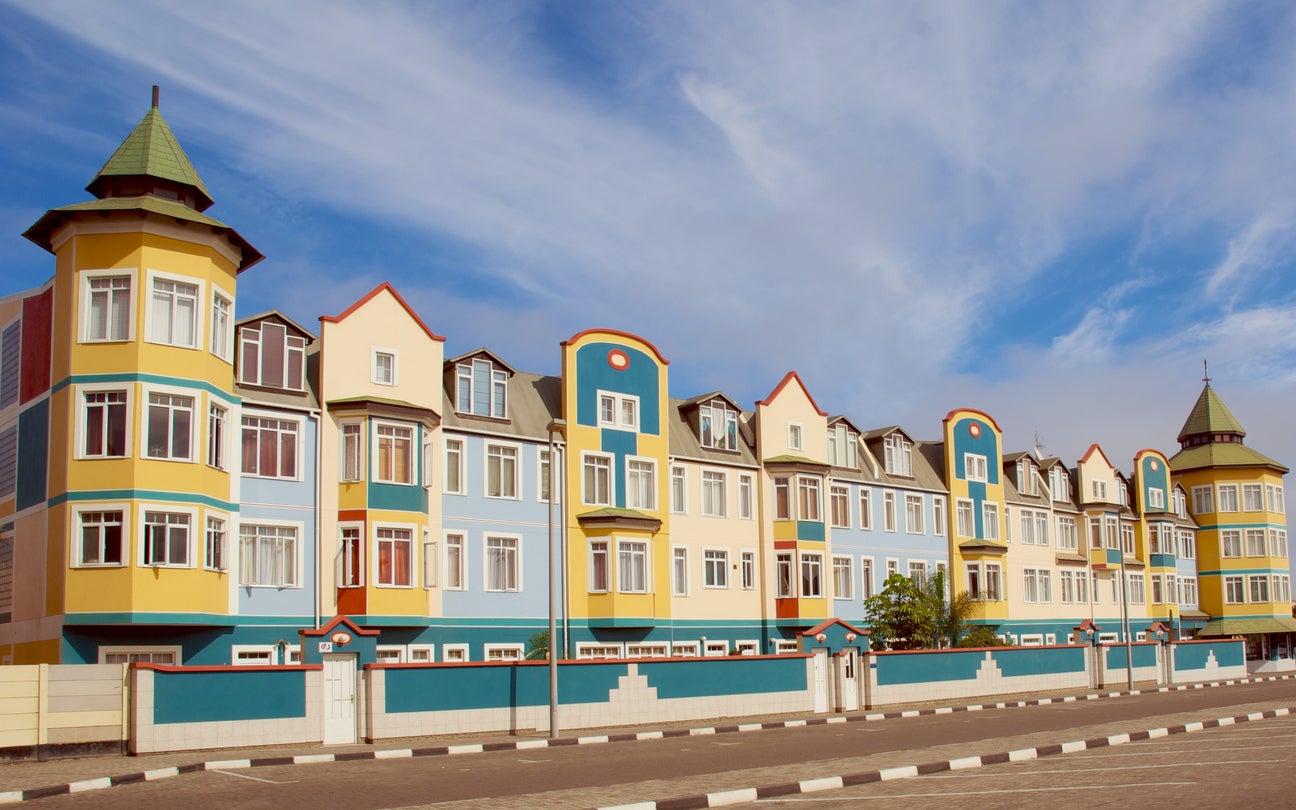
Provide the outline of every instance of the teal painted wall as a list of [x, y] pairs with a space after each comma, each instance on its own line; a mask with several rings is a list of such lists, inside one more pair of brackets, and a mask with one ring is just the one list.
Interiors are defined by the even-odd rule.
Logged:
[[1180, 670], [1205, 669], [1212, 651], [1218, 664], [1225, 667], [1245, 665], [1245, 646], [1243, 641], [1215, 641], [1207, 643], [1178, 644], [1175, 649], [1175, 667]]
[[1002, 649], [993, 651], [992, 656], [1005, 677], [1017, 677], [1051, 674], [1085, 672], [1085, 647], [1056, 647], [1051, 648]]
[[[1131, 647], [1134, 668], [1156, 666], [1156, 646], [1152, 644], [1138, 644]], [[1122, 644], [1107, 646], [1107, 669], [1127, 667], [1126, 647]]]
[[878, 686], [885, 686], [947, 681], [974, 680], [985, 658], [985, 650], [933, 652], [876, 655], [873, 659], [876, 663]]
[[154, 724], [296, 718], [305, 717], [305, 669], [253, 670], [232, 668], [226, 671], [173, 672], [154, 671]]
[[747, 658], [737, 656], [714, 660], [697, 660], [670, 662], [647, 662], [638, 664], [639, 673], [647, 677], [648, 685], [657, 689], [657, 696], [661, 699], [703, 697], [715, 695], [751, 694], [767, 692], [805, 691], [808, 687], [806, 659], [801, 657]]

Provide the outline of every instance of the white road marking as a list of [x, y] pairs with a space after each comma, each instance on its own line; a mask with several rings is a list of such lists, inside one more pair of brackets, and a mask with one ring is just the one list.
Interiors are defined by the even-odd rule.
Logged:
[[[1139, 787], [1184, 786], [1196, 784], [1195, 782], [1141, 782], [1121, 785], [1101, 784], [1085, 786], [1054, 787], [952, 792], [923, 792], [901, 793], [873, 796], [862, 795], [849, 797], [849, 801], [878, 800], [891, 800], [913, 798], [1000, 795], [1014, 793], [1042, 793], [1076, 791], [1107, 791], [1128, 787], [1134, 788]], [[835, 801], [840, 802], [847, 799], [841, 798], [800, 798], [788, 797], [757, 800], [761, 804], [780, 803], [799, 803]]]
[[260, 782], [270, 784], [292, 784], [297, 783], [297, 780], [281, 781], [271, 780], [244, 774], [214, 768], [209, 770], [215, 773], [219, 773], [231, 776]]

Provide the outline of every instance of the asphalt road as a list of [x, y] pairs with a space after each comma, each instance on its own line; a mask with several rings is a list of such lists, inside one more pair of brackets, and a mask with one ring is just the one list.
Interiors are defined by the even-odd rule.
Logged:
[[[1296, 681], [1280, 681], [1008, 709], [623, 743], [483, 753], [470, 755], [304, 765], [197, 773], [160, 781], [36, 801], [41, 808], [131, 808], [167, 805], [200, 808], [388, 808], [436, 805], [450, 807], [586, 808], [685, 796], [854, 773], [1065, 742], [1296, 705]], [[1150, 791], [1145, 804], [1201, 806], [1202, 783], [1229, 785], [1219, 800], [1238, 799], [1238, 785], [1288, 799], [1272, 805], [1290, 807], [1293, 783], [1293, 720], [1278, 718], [1209, 731], [1020, 763], [761, 802], [785, 805], [810, 802], [844, 807], [881, 797], [901, 808], [928, 804], [940, 790], [956, 805], [987, 804], [997, 807], [1022, 807], [1060, 800], [1082, 802], [1087, 807], [1128, 806], [1135, 791]], [[1194, 766], [1184, 752], [1213, 750], [1196, 741], [1218, 734], [1227, 741], [1240, 734], [1253, 741], [1231, 760], [1213, 759]], [[1184, 759], [1179, 768], [1129, 767], [1154, 761], [1118, 758], [1142, 750], [1166, 752], [1158, 765]], [[1258, 729], [1282, 729], [1268, 745]], [[1123, 787], [1103, 796], [1096, 780]], [[1043, 790], [1056, 782], [1069, 791], [1052, 795]], [[1081, 760], [1102, 764], [1090, 767], [1073, 770]]]

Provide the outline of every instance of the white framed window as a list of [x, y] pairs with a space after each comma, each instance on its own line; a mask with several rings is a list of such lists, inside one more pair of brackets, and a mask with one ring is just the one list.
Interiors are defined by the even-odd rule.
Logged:
[[395, 386], [399, 384], [399, 352], [395, 349], [386, 347], [375, 346], [371, 348], [371, 382], [378, 385]]
[[1107, 482], [1103, 480], [1095, 480], [1091, 482], [1091, 489], [1093, 500], [1106, 501], [1108, 497], [1107, 492]]
[[1242, 551], [1242, 541], [1241, 530], [1220, 530], [1221, 556], [1228, 558], [1235, 558], [1243, 556]]
[[933, 534], [940, 535], [945, 534], [947, 530], [946, 523], [946, 515], [945, 508], [946, 504], [944, 496], [934, 495], [932, 499], [933, 513]]
[[956, 500], [956, 508], [957, 532], [959, 537], [975, 538], [976, 536], [974, 517], [974, 506], [973, 501], [961, 498]]
[[626, 658], [665, 658], [669, 657], [669, 645], [665, 643], [645, 643], [633, 644], [627, 643], [626, 648]]
[[437, 568], [439, 557], [437, 543], [432, 540], [429, 530], [423, 529], [423, 588], [434, 588], [437, 584]]
[[98, 647], [98, 664], [149, 663], [167, 665], [178, 665], [182, 659], [182, 648], [178, 646], [161, 645], [157, 646], [105, 646]]
[[774, 507], [774, 520], [795, 520], [791, 490], [791, 478], [787, 476], [776, 476], [772, 480]]
[[240, 585], [246, 587], [296, 588], [300, 586], [300, 563], [301, 545], [299, 541], [301, 523], [295, 523], [259, 520], [256, 524], [244, 523], [239, 526], [240, 546]]
[[656, 463], [653, 459], [630, 457], [626, 458], [626, 508], [650, 511], [656, 510]]
[[908, 564], [908, 577], [914, 584], [920, 588], [925, 587], [927, 580], [927, 566], [925, 561], [910, 561]]
[[362, 536], [363, 524], [356, 523], [339, 524], [339, 549], [337, 561], [337, 582], [339, 588], [347, 588], [364, 587], [364, 549]]
[[870, 557], [862, 557], [860, 560], [860, 586], [861, 598], [864, 600], [871, 598], [875, 592], [873, 570], [873, 559]]
[[834, 484], [830, 489], [830, 520], [833, 528], [850, 528], [851, 523], [850, 516], [849, 487]]
[[672, 596], [687, 596], [689, 592], [688, 557], [688, 549], [684, 547], [672, 547], [672, 566], [671, 570], [672, 590]]
[[492, 592], [520, 592], [522, 588], [521, 537], [516, 535], [504, 535], [488, 534], [485, 538], [485, 590]]
[[375, 650], [375, 655], [376, 663], [385, 664], [391, 664], [404, 663], [406, 652], [404, 646], [392, 645], [376, 645]]
[[118, 458], [127, 457], [131, 439], [131, 389], [116, 389], [93, 386], [83, 386], [78, 388], [80, 415], [77, 421], [77, 432], [76, 445], [78, 458]]
[[199, 302], [202, 298], [202, 285], [197, 280], [163, 276], [155, 271], [149, 271], [151, 294], [148, 304], [148, 342], [186, 348], [197, 348], [200, 313]]
[[521, 661], [524, 657], [524, 644], [486, 644], [484, 647], [485, 658], [487, 662], [498, 661]]
[[442, 645], [442, 660], [445, 662], [467, 662], [469, 659], [469, 645], [465, 643], [457, 643], [455, 644], [446, 644]]
[[204, 549], [204, 567], [209, 570], [220, 571], [226, 571], [228, 566], [227, 535], [228, 520], [225, 516], [217, 517], [209, 514], [206, 519], [206, 525]]
[[703, 470], [701, 474], [702, 512], [703, 516], [727, 517], [727, 480], [725, 472], [710, 470]]
[[792, 553], [780, 552], [776, 554], [776, 598], [796, 598], [796, 575], [794, 557]]
[[1051, 592], [1051, 570], [1042, 568], [1023, 568], [1023, 601], [1030, 603], [1048, 603], [1052, 601]]
[[988, 482], [988, 469], [986, 456], [972, 453], [964, 453], [965, 474], [968, 481], [984, 482]]
[[1128, 574], [1128, 579], [1127, 586], [1129, 590], [1128, 597], [1130, 604], [1146, 604], [1146, 594], [1145, 579], [1143, 574]]
[[1005, 598], [1002, 588], [1002, 566], [998, 563], [986, 562], [983, 567], [985, 580], [984, 587], [985, 599], [993, 601], [1001, 601]]
[[193, 461], [193, 448], [195, 441], [195, 397], [186, 395], [180, 395], [162, 391], [152, 391], [148, 393], [147, 426], [144, 437], [143, 455], [152, 459], [183, 461]]
[[822, 554], [802, 552], [801, 557], [801, 597], [806, 598], [819, 598], [823, 597], [822, 578], [822, 565], [823, 559]]
[[1244, 577], [1240, 575], [1224, 577], [1224, 600], [1226, 604], [1245, 604], [1245, 581]]
[[375, 583], [378, 587], [393, 588], [404, 588], [413, 587], [413, 526], [374, 526], [373, 531], [373, 546], [376, 559], [374, 567], [377, 573]]
[[73, 551], [71, 557], [77, 566], [125, 566], [128, 546], [125, 519], [127, 508], [125, 504], [96, 504], [92, 506], [73, 506], [73, 530], [72, 535]]
[[239, 326], [239, 381], [244, 384], [272, 388], [302, 391], [305, 387], [305, 354], [306, 338], [300, 335], [289, 335], [286, 325], [270, 321]]
[[1052, 501], [1060, 501], [1069, 502], [1071, 497], [1070, 492], [1070, 478], [1066, 468], [1059, 463], [1050, 469], [1049, 474], [1049, 479]]
[[749, 474], [739, 474], [738, 479], [738, 518], [746, 520], [752, 519], [754, 514], [753, 487], [753, 477]]
[[275, 664], [276, 652], [274, 645], [231, 645], [231, 664], [235, 666], [271, 666]]
[[888, 532], [895, 532], [897, 527], [896, 504], [896, 492], [886, 489], [883, 493], [884, 530]]
[[1049, 525], [1048, 512], [1023, 509], [1020, 514], [1021, 538], [1021, 543], [1025, 545], [1038, 545], [1045, 546], [1049, 545], [1048, 529]]
[[859, 494], [860, 529], [869, 531], [872, 527], [871, 490], [866, 487], [861, 487]]
[[894, 432], [887, 436], [884, 442], [884, 466], [888, 474], [907, 477], [912, 477], [912, 443], [902, 433]]
[[700, 647], [698, 642], [673, 642], [671, 646], [671, 657], [699, 657], [699, 651]]
[[1197, 579], [1194, 577], [1185, 577], [1180, 580], [1181, 591], [1180, 600], [1180, 604], [1185, 606], [1196, 607], [1198, 603], [1198, 594]]
[[131, 340], [134, 333], [134, 308], [132, 300], [133, 277], [118, 270], [82, 271], [80, 284], [81, 306], [81, 342], [119, 342]]
[[740, 555], [740, 585], [743, 590], [753, 590], [756, 586], [755, 561], [755, 551], [743, 550]]
[[1058, 549], [1074, 551], [1078, 550], [1078, 544], [1077, 525], [1075, 517], [1058, 515], [1056, 519], [1057, 545]]
[[211, 401], [208, 410], [207, 464], [214, 468], [223, 470], [227, 468], [226, 455], [227, 440], [226, 427], [228, 416], [228, 408]]
[[582, 500], [584, 504], [608, 506], [613, 503], [612, 456], [585, 452], [582, 456]]
[[852, 558], [848, 556], [836, 556], [832, 556], [833, 577], [833, 598], [838, 599], [849, 600], [854, 598], [853, 567]]
[[1034, 496], [1038, 494], [1038, 485], [1036, 480], [1034, 463], [1027, 457], [1021, 457], [1016, 464], [1017, 489], [1024, 495]]
[[1180, 557], [1186, 559], [1196, 559], [1196, 542], [1195, 533], [1191, 530], [1178, 530], [1177, 537]]
[[1219, 484], [1218, 489], [1217, 512], [1239, 512], [1238, 488], [1237, 484]]
[[983, 506], [983, 519], [984, 539], [996, 541], [1000, 539], [1000, 527], [998, 505], [994, 503], [985, 503]]
[[687, 472], [685, 467], [674, 464], [671, 468], [671, 512], [684, 515], [687, 511]]
[[759, 654], [759, 643], [754, 640], [734, 640], [734, 649], [739, 655], [750, 656], [754, 656]]
[[787, 445], [789, 450], [799, 451], [803, 449], [803, 429], [801, 424], [797, 423], [789, 423]]
[[727, 589], [729, 585], [729, 552], [724, 549], [703, 549], [704, 575], [704, 587], [716, 589]]
[[233, 298], [213, 286], [210, 331], [210, 350], [213, 355], [227, 362], [232, 362], [233, 356], [233, 335], [234, 331], [233, 316]]
[[648, 544], [641, 541], [617, 540], [617, 555], [618, 591], [625, 593], [646, 593], [649, 589]]
[[1285, 504], [1284, 489], [1282, 485], [1265, 484], [1267, 511], [1282, 514], [1286, 514]]
[[1285, 559], [1289, 557], [1289, 552], [1287, 534], [1286, 529], [1269, 529], [1270, 552], [1272, 556]]
[[1264, 529], [1246, 529], [1245, 534], [1246, 555], [1249, 557], [1263, 557], [1268, 556], [1267, 551], [1267, 547], [1266, 534]]
[[413, 485], [415, 481], [414, 427], [396, 423], [376, 421], [373, 424], [373, 443], [376, 450], [373, 459], [372, 480], [378, 483], [405, 485]]
[[588, 589], [590, 593], [607, 593], [610, 588], [610, 571], [609, 542], [603, 538], [589, 541], [589, 566]]
[[1191, 491], [1193, 507], [1192, 511], [1193, 515], [1200, 515], [1214, 512], [1214, 501], [1212, 488], [1208, 485], [1194, 486]]
[[193, 528], [196, 522], [196, 510], [189, 509], [181, 510], [171, 506], [141, 506], [142, 511], [141, 566], [192, 568], [193, 554]]
[[446, 530], [443, 534], [445, 550], [445, 572], [444, 589], [449, 590], [465, 590], [467, 581], [466, 570], [466, 538], [462, 532]]
[[719, 657], [728, 655], [729, 650], [728, 643], [723, 640], [717, 641], [709, 640], [705, 642], [704, 655], [710, 657]]
[[637, 431], [639, 427], [639, 398], [633, 395], [603, 391], [599, 391], [597, 395], [599, 404], [598, 423], [600, 427], [632, 431]]
[[485, 497], [517, 500], [520, 496], [519, 467], [520, 448], [515, 445], [487, 442], [484, 447], [485, 458], [484, 467], [485, 472], [484, 489]]
[[435, 645], [431, 644], [410, 644], [408, 647], [408, 661], [412, 663], [431, 663], [435, 661]]
[[596, 642], [578, 642], [576, 646], [577, 659], [587, 660], [592, 659], [621, 659], [623, 655], [622, 645], [614, 643]]
[[[550, 450], [541, 446], [537, 451], [537, 500], [544, 503], [550, 502], [550, 489], [552, 480], [552, 470]], [[560, 501], [560, 492], [555, 489], [554, 494], [554, 502]]]
[[507, 418], [507, 390], [508, 372], [483, 358], [474, 358], [471, 362], [456, 364], [456, 410], [460, 413], [502, 419]]
[[301, 420], [273, 418], [245, 412], [241, 419], [242, 429], [242, 474], [251, 476], [293, 480], [298, 480]]
[[922, 495], [906, 494], [905, 499], [906, 521], [906, 532], [912, 534], [921, 534], [925, 533], [923, 517], [925, 512]]
[[443, 491], [448, 494], [464, 494], [463, 483], [465, 479], [464, 472], [464, 456], [462, 440], [447, 438], [445, 442], [445, 465]]
[[360, 422], [344, 422], [341, 426], [341, 456], [340, 465], [343, 482], [355, 482], [363, 480], [364, 460], [364, 424]]
[[817, 477], [799, 475], [797, 479], [798, 485], [798, 509], [799, 519], [804, 521], [821, 522], [822, 518], [820, 505], [821, 495], [821, 480]]
[[1166, 501], [1165, 498], [1165, 491], [1157, 487], [1151, 487], [1147, 489], [1148, 508], [1158, 510], [1164, 510]]
[[1252, 512], [1265, 510], [1264, 491], [1262, 484], [1241, 484], [1242, 504], [1242, 511]]
[[703, 447], [728, 450], [738, 450], [738, 413], [723, 400], [716, 399], [699, 406], [699, 423], [700, 443]]
[[858, 445], [859, 433], [849, 428], [845, 422], [839, 422], [828, 430], [828, 461], [831, 466], [843, 467], [851, 469], [858, 469]]

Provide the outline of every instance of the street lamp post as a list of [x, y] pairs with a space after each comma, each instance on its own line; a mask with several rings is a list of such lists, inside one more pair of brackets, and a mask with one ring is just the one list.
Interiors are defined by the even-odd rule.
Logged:
[[557, 462], [557, 436], [566, 426], [565, 420], [555, 419], [548, 425], [549, 455], [548, 520], [549, 550], [549, 598], [548, 633], [549, 704], [549, 738], [557, 738], [559, 733], [558, 714], [558, 652], [556, 618], [561, 609], [560, 600], [559, 576], [556, 567], [562, 556], [556, 548], [556, 491], [562, 468]]
[[1124, 556], [1124, 551], [1122, 547], [1120, 572], [1121, 584], [1121, 602], [1122, 626], [1125, 647], [1127, 670], [1127, 687], [1129, 691], [1133, 691], [1133, 676], [1132, 645], [1130, 635], [1130, 628], [1128, 608], [1128, 595], [1129, 585]]

